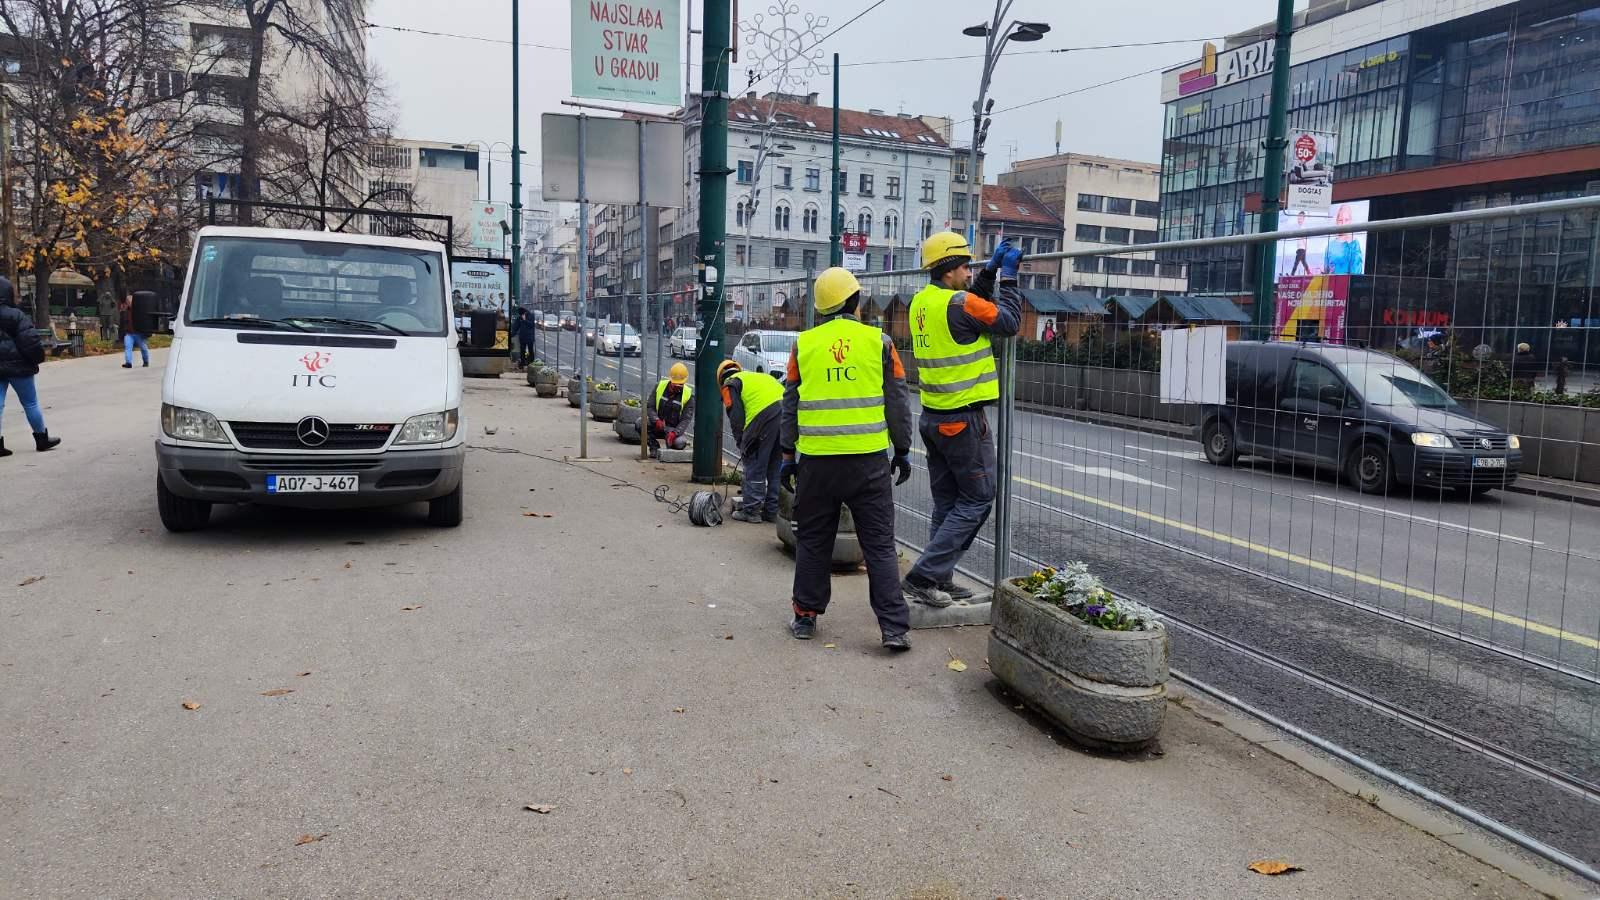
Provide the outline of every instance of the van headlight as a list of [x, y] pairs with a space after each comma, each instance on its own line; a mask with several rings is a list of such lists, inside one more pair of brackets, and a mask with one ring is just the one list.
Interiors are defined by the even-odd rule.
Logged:
[[1517, 435], [1510, 435], [1508, 438], [1508, 448], [1514, 450], [1520, 450], [1521, 446], [1520, 437]]
[[163, 432], [172, 439], [184, 441], [210, 443], [229, 443], [228, 439], [216, 418], [211, 414], [198, 410], [163, 404], [161, 411]]
[[1449, 437], [1443, 434], [1418, 432], [1411, 435], [1411, 440], [1413, 444], [1419, 447], [1442, 449], [1449, 449], [1455, 446]]
[[426, 414], [412, 417], [405, 422], [395, 443], [396, 445], [444, 443], [454, 438], [457, 430], [459, 419], [459, 409], [453, 409], [443, 412]]

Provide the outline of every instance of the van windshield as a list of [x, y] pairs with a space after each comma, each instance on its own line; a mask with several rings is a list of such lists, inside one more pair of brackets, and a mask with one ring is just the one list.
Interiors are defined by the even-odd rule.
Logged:
[[203, 327], [227, 327], [230, 320], [247, 326], [253, 319], [286, 323], [307, 331], [346, 333], [380, 332], [443, 337], [447, 326], [441, 256], [425, 250], [306, 240], [241, 237], [211, 237], [200, 242], [185, 304], [185, 323]]
[[1405, 363], [1394, 361], [1385, 363], [1350, 363], [1336, 365], [1339, 370], [1366, 401], [1373, 405], [1394, 407], [1409, 406], [1428, 409], [1443, 409], [1457, 406], [1456, 402], [1441, 388], [1424, 374]]

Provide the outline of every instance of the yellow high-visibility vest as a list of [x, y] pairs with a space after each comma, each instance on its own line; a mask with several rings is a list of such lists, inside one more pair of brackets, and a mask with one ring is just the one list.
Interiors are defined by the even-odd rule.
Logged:
[[999, 398], [999, 376], [988, 335], [979, 335], [976, 341], [966, 344], [957, 343], [949, 328], [949, 305], [964, 293], [930, 284], [915, 295], [909, 309], [914, 355], [917, 361], [921, 398], [924, 408], [935, 410], [955, 410]]
[[800, 334], [796, 351], [800, 376], [797, 451], [804, 456], [834, 456], [882, 452], [891, 446], [883, 396], [883, 331], [842, 316]]
[[[670, 383], [669, 379], [664, 379], [659, 382], [655, 391], [652, 409], [659, 417], [661, 402]], [[686, 409], [692, 397], [692, 387], [686, 383], [683, 387], [683, 392], [680, 407]]]
[[738, 380], [741, 385], [741, 395], [745, 413], [743, 427], [748, 428], [758, 415], [766, 409], [781, 401], [785, 389], [780, 381], [767, 374], [746, 372], [739, 372], [730, 377]]

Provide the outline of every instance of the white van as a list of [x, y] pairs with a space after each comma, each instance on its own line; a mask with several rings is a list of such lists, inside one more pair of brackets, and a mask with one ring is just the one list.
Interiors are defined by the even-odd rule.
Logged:
[[326, 509], [428, 502], [430, 524], [452, 528], [463, 520], [464, 427], [461, 422], [462, 370], [449, 303], [450, 285], [446, 250], [440, 243], [363, 235], [262, 228], [206, 227], [197, 235], [164, 378], [160, 436], [157, 442], [159, 513], [167, 530], [188, 531], [205, 527], [215, 503], [255, 503]]

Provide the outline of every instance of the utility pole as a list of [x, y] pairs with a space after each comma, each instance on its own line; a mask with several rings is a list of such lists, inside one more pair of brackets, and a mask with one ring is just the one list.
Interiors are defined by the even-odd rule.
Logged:
[[519, 305], [519, 295], [521, 284], [521, 245], [522, 187], [520, 171], [520, 68], [519, 13], [520, 0], [512, 0], [512, 146], [511, 151], [512, 179], [511, 266], [508, 307], [506, 313], [509, 327], [515, 310]]
[[[1271, 88], [1268, 135], [1263, 146], [1265, 154], [1259, 234], [1278, 231], [1287, 133], [1287, 111], [1289, 88], [1291, 41], [1294, 21], [1294, 0], [1279, 0]], [[1265, 339], [1273, 326], [1276, 311], [1275, 288], [1276, 242], [1256, 244], [1259, 255], [1252, 313], [1252, 320], [1257, 339]]]
[[842, 236], [843, 218], [839, 208], [839, 186], [840, 144], [839, 124], [840, 112], [840, 55], [836, 53], [832, 56], [833, 68], [832, 143], [831, 195], [830, 216], [830, 266], [835, 267], [842, 266]]
[[[704, 0], [702, 24], [702, 63], [699, 240], [697, 267], [700, 285], [699, 311], [702, 325], [700, 346], [696, 355], [695, 390], [712, 411], [720, 393], [715, 371], [725, 355], [725, 287], [728, 108], [728, 61], [731, 25], [730, 0]], [[696, 483], [712, 483], [722, 474], [720, 452], [721, 416], [704, 414], [696, 416], [692, 478]]]

